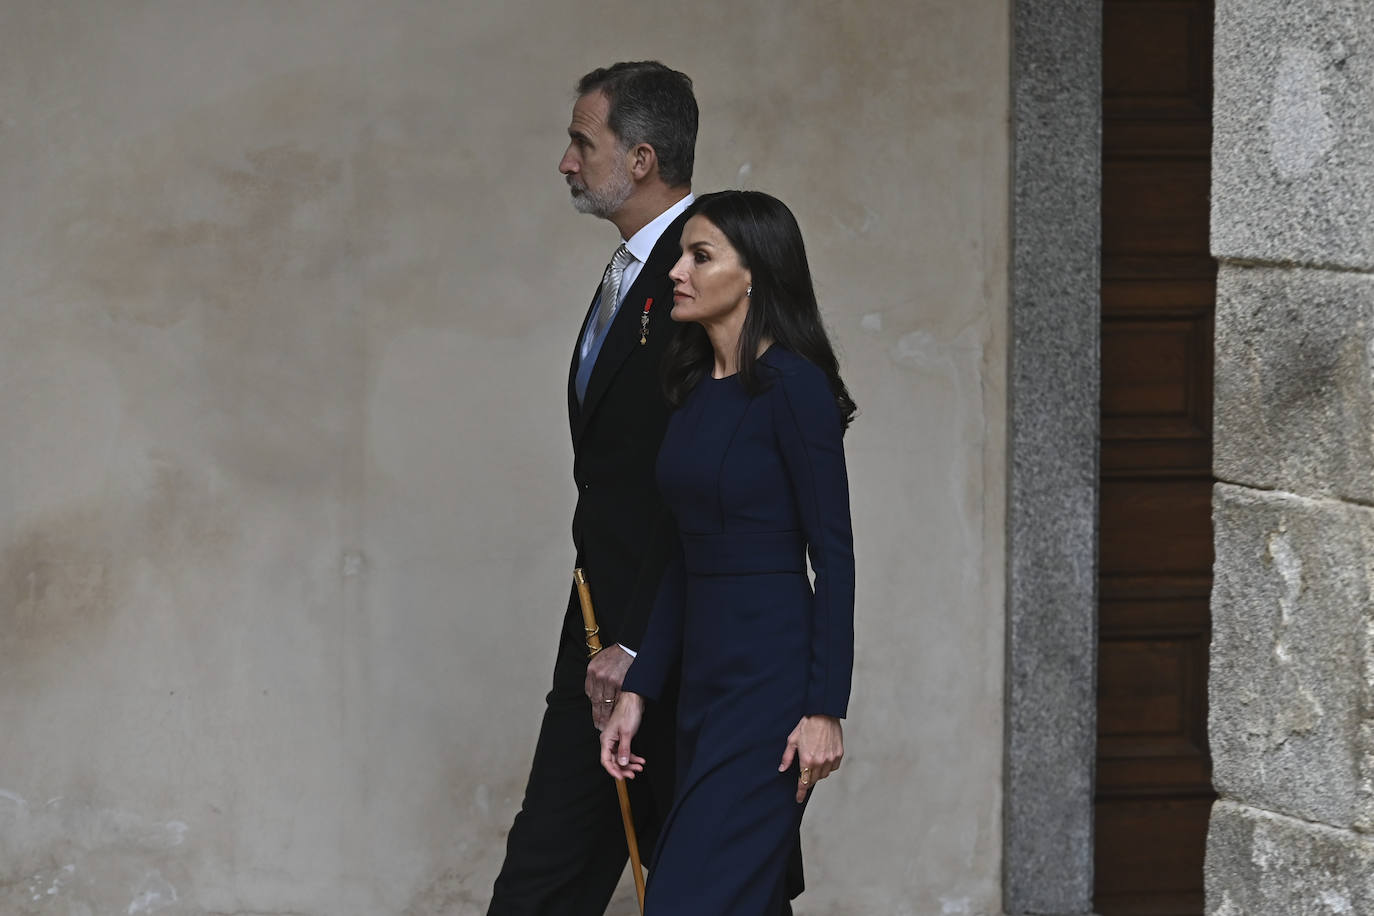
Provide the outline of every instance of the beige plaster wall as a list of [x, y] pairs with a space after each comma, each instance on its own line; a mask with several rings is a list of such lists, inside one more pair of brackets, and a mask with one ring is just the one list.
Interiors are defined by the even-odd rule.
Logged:
[[0, 874], [2, 914], [306, 914], [328, 916], [472, 914], [482, 912], [524, 780], [567, 588], [571, 491], [563, 387], [572, 338], [615, 231], [572, 211], [556, 169], [576, 76], [623, 57], [659, 57], [695, 76], [703, 114], [697, 187], [756, 186], [791, 201], [806, 232], [824, 306], [862, 415], [848, 438], [860, 565], [857, 674], [845, 769], [820, 788], [805, 825], [810, 884], [800, 914], [984, 914], [999, 910], [1008, 12], [1006, 0], [646, 3], [125, 0], [13, 0], [0, 7]]

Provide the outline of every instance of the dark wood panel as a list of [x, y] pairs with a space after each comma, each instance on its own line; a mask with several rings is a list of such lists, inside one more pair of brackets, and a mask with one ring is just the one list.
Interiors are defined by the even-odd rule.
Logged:
[[1211, 787], [1207, 779], [1210, 772], [1205, 735], [1179, 734], [1151, 735], [1101, 735], [1100, 757], [1104, 767], [1098, 775], [1098, 794], [1103, 797], [1157, 795], [1163, 791], [1184, 790], [1195, 793], [1209, 791]]
[[1102, 638], [1099, 649], [1099, 733], [1097, 785], [1099, 798], [1179, 796], [1211, 796], [1210, 770], [1205, 729], [1207, 668], [1210, 627], [1205, 596], [1148, 600], [1116, 600], [1103, 602]]
[[1212, 78], [1211, 48], [1213, 27], [1212, 3], [1199, 0], [1107, 0], [1102, 9], [1104, 129], [1111, 131], [1119, 122], [1158, 119], [1162, 110], [1173, 117], [1208, 122], [1211, 116]]
[[1202, 862], [1212, 790], [1205, 726], [1212, 548], [1210, 527], [1212, 347], [1216, 265], [1209, 252], [1209, 214], [1212, 3], [1207, 0], [1105, 0], [1103, 8], [1102, 364], [1099, 589], [1098, 731], [1094, 910], [1104, 916], [1202, 916]]
[[1157, 319], [1104, 318], [1101, 338], [1103, 438], [1209, 438], [1210, 422], [1206, 409], [1210, 397], [1198, 388], [1211, 379], [1204, 369], [1211, 352], [1210, 316], [1198, 315], [1185, 318]]
[[1206, 754], [1197, 752], [1191, 745], [1174, 753], [1157, 753], [1157, 746], [1142, 749], [1134, 742], [1109, 738], [1104, 740], [1097, 768], [1098, 799], [1115, 799], [1175, 797], [1212, 797], [1210, 761]]
[[1153, 573], [1138, 575], [1118, 573], [1099, 577], [1099, 596], [1101, 600], [1115, 605], [1125, 602], [1170, 601], [1174, 599], [1189, 600], [1200, 600], [1205, 604], [1209, 598], [1211, 583], [1211, 568], [1202, 571], [1168, 574]]
[[1160, 279], [1159, 263], [1157, 258], [1147, 259], [1152, 269], [1149, 276], [1140, 278], [1105, 278], [1102, 287], [1102, 312], [1104, 319], [1161, 317], [1168, 318], [1211, 316], [1215, 300], [1215, 261], [1208, 256], [1204, 276], [1198, 279], [1180, 278], [1175, 275]]
[[1190, 892], [1170, 893], [1161, 892], [1138, 898], [1100, 895], [1095, 908], [1104, 916], [1195, 916], [1202, 913], [1205, 903], [1203, 890]]
[[1138, 477], [1147, 472], [1172, 476], [1182, 474], [1209, 475], [1211, 464], [1211, 430], [1213, 321], [1211, 303], [1214, 299], [1215, 280], [1120, 281], [1103, 284], [1101, 464], [1105, 476], [1121, 476], [1124, 471]]
[[1104, 160], [1109, 161], [1146, 158], [1181, 158], [1197, 160], [1206, 156], [1210, 147], [1211, 125], [1205, 120], [1181, 119], [1168, 121], [1155, 120], [1142, 122], [1124, 120], [1105, 123], [1102, 140]]
[[[1182, 594], [1161, 588], [1151, 579], [1134, 594], [1115, 577], [1103, 579], [1100, 584], [1102, 596], [1099, 629], [1102, 639], [1186, 637], [1205, 635], [1209, 632], [1209, 597], [1210, 579], [1200, 575], [1201, 594]], [[1114, 593], [1120, 597], [1107, 597], [1107, 593]]]
[[1188, 746], [1195, 746], [1192, 722], [1203, 703], [1197, 694], [1199, 665], [1205, 666], [1205, 648], [1195, 636], [1153, 640], [1127, 639], [1103, 640], [1099, 656], [1099, 713], [1102, 726], [1099, 732], [1102, 737], [1149, 739], [1158, 743], [1160, 756], [1186, 752]]
[[1102, 205], [1103, 209], [1102, 242], [1104, 258], [1126, 255], [1200, 255], [1208, 252], [1210, 162], [1202, 160], [1108, 161], [1103, 163]]
[[1217, 271], [1216, 263], [1205, 250], [1179, 254], [1162, 253], [1156, 252], [1147, 256], [1121, 252], [1104, 254], [1102, 262], [1102, 281], [1157, 280], [1164, 276], [1174, 280], [1201, 280], [1214, 279]]
[[1211, 479], [1125, 479], [1103, 478], [1100, 492], [1101, 537], [1099, 566], [1101, 575], [1186, 572], [1203, 573], [1210, 571], [1212, 560], [1210, 516]]
[[1203, 891], [1173, 893], [1159, 892], [1140, 897], [1100, 895], [1095, 908], [1104, 916], [1195, 916], [1202, 913], [1205, 903]]
[[1104, 418], [1129, 420], [1131, 430], [1141, 419], [1185, 421], [1185, 426], [1191, 426], [1191, 411], [1196, 399], [1189, 386], [1198, 333], [1198, 321], [1174, 320], [1135, 321], [1118, 319], [1103, 321], [1101, 347], [1103, 383], [1102, 411]]
[[1210, 798], [1182, 799], [1099, 799], [1096, 808], [1095, 828], [1100, 843], [1113, 850], [1113, 856], [1098, 858], [1095, 874], [1097, 910], [1117, 916], [1195, 916], [1203, 911], [1202, 869], [1208, 816], [1211, 805]]
[[1103, 22], [1103, 83], [1104, 107], [1107, 117], [1138, 117], [1181, 108], [1178, 115], [1206, 119], [1210, 108], [1210, 20], [1195, 2], [1137, 2], [1105, 4]]
[[1204, 440], [1183, 439], [1143, 440], [1121, 437], [1101, 443], [1101, 457], [1104, 478], [1136, 477], [1147, 470], [1160, 477], [1175, 476], [1194, 477], [1200, 470], [1211, 466], [1212, 451], [1210, 437]]

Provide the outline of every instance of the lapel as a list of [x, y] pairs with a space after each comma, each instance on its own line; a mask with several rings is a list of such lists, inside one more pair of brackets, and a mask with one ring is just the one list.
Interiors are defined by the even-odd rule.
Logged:
[[581, 343], [593, 316], [593, 309], [600, 291], [600, 281], [598, 281], [583, 321], [575, 338], [568, 378], [567, 389], [569, 424], [575, 442], [580, 432], [578, 419], [581, 408], [578, 402], [576, 390], [576, 377], [580, 364], [580, 355]]
[[[660, 237], [649, 257], [623, 301], [612, 322], [589, 379], [583, 404], [578, 408], [574, 383], [578, 362], [575, 351], [569, 387], [569, 400], [572, 434], [574, 445], [579, 441], [584, 429], [623, 363], [639, 345], [641, 317], [646, 299], [651, 296], [664, 297], [667, 301], [655, 301], [653, 311], [667, 313], [672, 308], [671, 295], [664, 295], [672, 286], [665, 276], [679, 256], [681, 231], [685, 220], [685, 212], [672, 222]], [[578, 346], [591, 315], [590, 309], [578, 337]], [[650, 382], [658, 383], [656, 374]]]

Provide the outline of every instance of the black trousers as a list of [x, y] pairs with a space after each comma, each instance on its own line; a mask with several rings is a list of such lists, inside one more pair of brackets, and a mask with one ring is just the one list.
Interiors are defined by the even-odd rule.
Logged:
[[[506, 856], [494, 889], [487, 916], [603, 916], [623, 872], [628, 854], [615, 784], [599, 762], [600, 734], [592, 723], [589, 701], [584, 692], [587, 658], [581, 643], [564, 638], [559, 653], [522, 805], [508, 835]], [[627, 782], [641, 856], [646, 865], [651, 859], [662, 820], [671, 808], [674, 783], [674, 697], [649, 706], [632, 748], [647, 760], [645, 771]], [[795, 897], [803, 888], [799, 843], [794, 845], [788, 868], [786, 897]], [[784, 899], [778, 916], [791, 916], [791, 907]]]

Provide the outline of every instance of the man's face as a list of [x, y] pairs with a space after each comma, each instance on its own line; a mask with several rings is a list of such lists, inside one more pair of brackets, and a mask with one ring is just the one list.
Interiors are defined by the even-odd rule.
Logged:
[[570, 188], [574, 208], [581, 212], [608, 219], [622, 207], [633, 191], [633, 181], [629, 172], [627, 152], [608, 125], [609, 101], [603, 93], [596, 91], [580, 97], [575, 103], [568, 131], [570, 141], [559, 166]]

